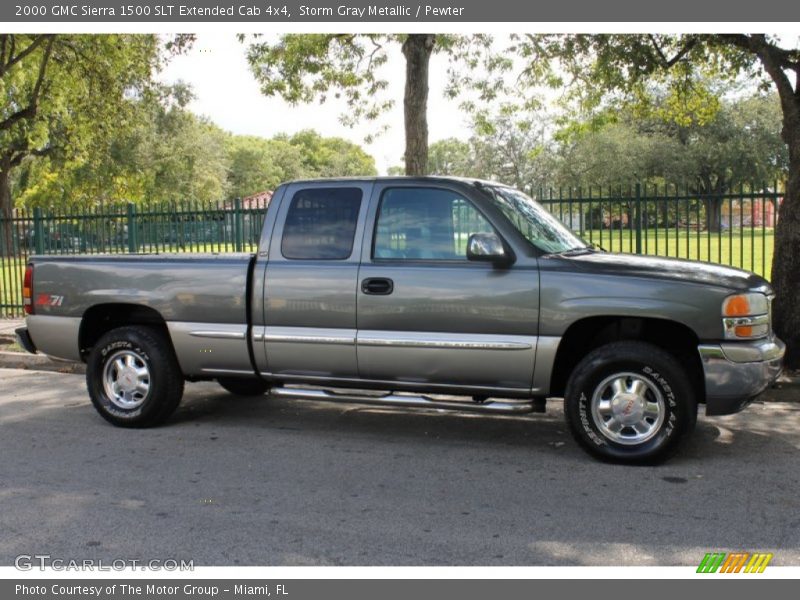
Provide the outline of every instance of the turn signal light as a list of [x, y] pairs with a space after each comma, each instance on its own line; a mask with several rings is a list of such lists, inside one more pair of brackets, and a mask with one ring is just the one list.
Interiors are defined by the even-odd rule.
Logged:
[[722, 315], [728, 317], [735, 317], [767, 314], [769, 309], [767, 298], [764, 294], [755, 292], [753, 293], [739, 294], [727, 297], [723, 303], [722, 310]]
[[746, 316], [751, 314], [750, 309], [750, 304], [746, 295], [736, 295], [738, 296], [733, 296], [727, 299], [724, 306], [723, 313], [726, 316]]

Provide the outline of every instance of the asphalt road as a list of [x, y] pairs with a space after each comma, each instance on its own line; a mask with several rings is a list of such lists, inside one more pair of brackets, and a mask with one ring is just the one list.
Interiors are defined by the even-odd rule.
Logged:
[[675, 459], [659, 467], [622, 467], [599, 463], [584, 454], [569, 438], [559, 403], [549, 405], [548, 414], [514, 418], [381, 410], [361, 407], [229, 396], [214, 383], [188, 384], [183, 404], [169, 425], [151, 430], [120, 430], [105, 423], [89, 404], [81, 375], [0, 369], [0, 565], [11, 565], [18, 554], [45, 554], [64, 559], [193, 559], [196, 565], [697, 565], [706, 551], [773, 551], [773, 564], [800, 565], [800, 402], [757, 403], [738, 416], [700, 419], [693, 439]]

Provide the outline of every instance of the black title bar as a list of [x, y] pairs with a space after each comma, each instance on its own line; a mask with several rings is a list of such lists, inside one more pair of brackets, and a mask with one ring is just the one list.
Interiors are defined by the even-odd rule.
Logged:
[[372, 2], [365, 0], [254, 0], [249, 2], [218, 0], [166, 0], [159, 2], [151, 0], [98, 0], [71, 2], [64, 0], [4, 0], [0, 5], [0, 22], [8, 23], [79, 22], [257, 22], [261, 23], [312, 22], [423, 22], [433, 24], [451, 22], [706, 22], [776, 22], [783, 23], [800, 20], [800, 3], [783, 0], [761, 0], [756, 3], [739, 0], [680, 0], [658, 1], [636, 0], [527, 0], [427, 0], [423, 2]]

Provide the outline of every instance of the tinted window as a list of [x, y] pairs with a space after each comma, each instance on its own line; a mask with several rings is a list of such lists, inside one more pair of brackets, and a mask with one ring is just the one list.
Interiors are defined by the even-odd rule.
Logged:
[[466, 248], [469, 235], [473, 233], [489, 233], [494, 231], [489, 223], [467, 199], [452, 191], [429, 188], [397, 188], [386, 190], [383, 195], [377, 222], [373, 256], [378, 259], [437, 260], [466, 260]]
[[361, 189], [355, 188], [317, 188], [298, 191], [293, 197], [284, 226], [281, 250], [284, 257], [291, 259], [314, 259], [339, 260], [346, 259], [351, 255], [362, 195]]

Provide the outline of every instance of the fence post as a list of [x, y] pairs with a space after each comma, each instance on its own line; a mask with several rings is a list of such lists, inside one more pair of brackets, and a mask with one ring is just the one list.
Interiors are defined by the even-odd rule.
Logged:
[[36, 254], [44, 254], [44, 231], [42, 211], [40, 207], [35, 207], [33, 212], [34, 226], [34, 249]]
[[243, 228], [244, 230], [243, 222], [242, 205], [241, 198], [234, 198], [234, 232], [235, 252], [243, 252]]
[[636, 196], [635, 203], [635, 215], [634, 217], [636, 225], [636, 231], [635, 250], [637, 254], [642, 254], [642, 228], [641, 189], [641, 185], [638, 181], [635, 186], [635, 192]]
[[131, 253], [136, 253], [138, 249], [135, 218], [136, 218], [136, 206], [132, 203], [127, 203], [127, 230], [128, 252]]

